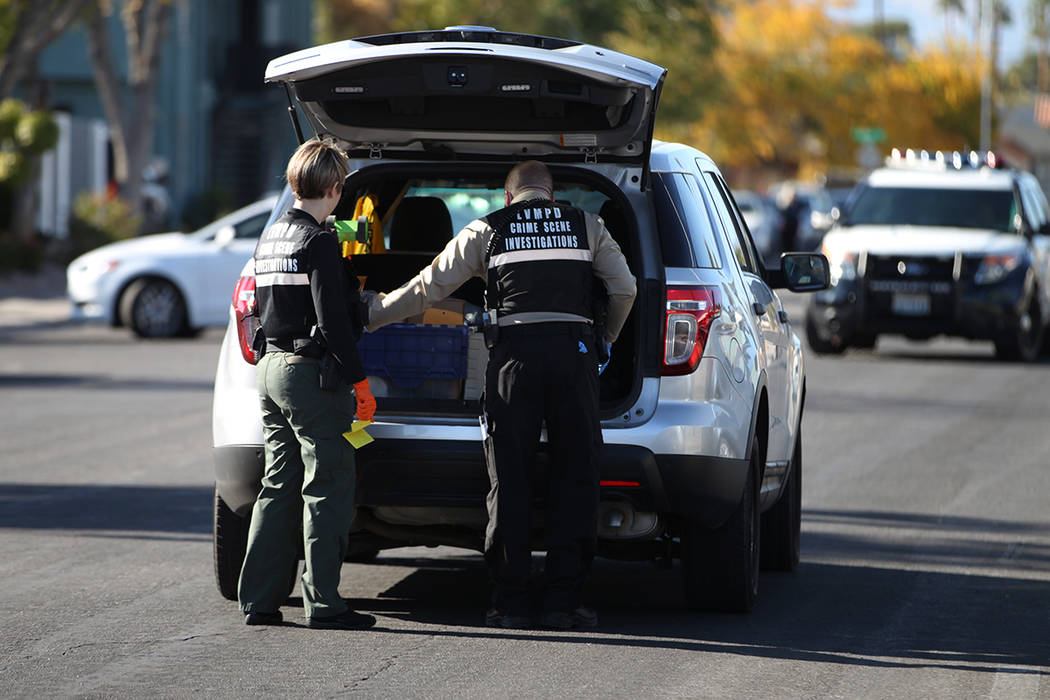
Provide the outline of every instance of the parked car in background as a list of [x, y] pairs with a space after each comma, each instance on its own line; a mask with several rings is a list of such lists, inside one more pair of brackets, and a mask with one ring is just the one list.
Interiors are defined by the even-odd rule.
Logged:
[[[813, 251], [819, 249], [822, 238], [834, 223], [834, 203], [828, 191], [821, 186], [807, 182], [790, 181], [780, 183], [770, 188], [768, 193], [780, 212], [785, 215], [787, 226], [791, 218], [797, 219], [797, 227], [795, 232], [793, 250], [800, 251]], [[793, 213], [788, 213], [789, 207]]]
[[834, 203], [828, 192], [823, 187], [807, 187], [799, 190], [797, 195], [801, 198], [803, 205], [803, 213], [800, 217], [798, 231], [796, 239], [796, 250], [809, 251], [819, 249], [824, 235], [832, 226], [834, 222]]
[[783, 218], [773, 201], [750, 190], [734, 190], [733, 195], [738, 205], [757, 248], [767, 266], [775, 267], [779, 265], [777, 257], [783, 251], [781, 241]]
[[[599, 555], [620, 558], [680, 558], [687, 601], [698, 608], [749, 611], [757, 598], [759, 566], [789, 571], [798, 563], [802, 456], [801, 419], [806, 390], [804, 354], [775, 290], [813, 291], [827, 286], [827, 262], [820, 254], [785, 256], [774, 270], [764, 267], [722, 174], [709, 157], [687, 145], [653, 142], [651, 132], [665, 69], [628, 55], [567, 40], [464, 27], [361, 38], [314, 48], [271, 61], [266, 78], [289, 88], [311, 132], [332, 135], [348, 150], [352, 164], [335, 217], [351, 217], [360, 198], [374, 196], [388, 242], [387, 253], [353, 255], [352, 266], [368, 291], [387, 292], [410, 279], [455, 237], [451, 213], [466, 199], [501, 204], [505, 176], [524, 156], [548, 162], [556, 187], [553, 197], [601, 216], [637, 279], [638, 297], [598, 384], [604, 443], [600, 458]], [[356, 507], [350, 529], [350, 556], [365, 559], [384, 549], [412, 545], [451, 545], [481, 550], [484, 543], [488, 482], [478, 418], [487, 354], [480, 334], [463, 325], [468, 311], [484, 308], [484, 282], [475, 278], [458, 289], [433, 323], [423, 318], [364, 334], [358, 347], [379, 407], [369, 431], [376, 441], [357, 452]], [[234, 599], [252, 510], [264, 469], [262, 429], [250, 340], [254, 332], [254, 269], [249, 261], [234, 293], [216, 375], [213, 414], [215, 474], [215, 570], [220, 593]], [[541, 446], [536, 470], [548, 468], [545, 446]]]
[[67, 293], [72, 305], [71, 316], [73, 320], [97, 321], [130, 328], [137, 336], [148, 338], [184, 335], [206, 326], [226, 324], [230, 291], [245, 262], [252, 256], [257, 241], [277, 200], [277, 194], [271, 194], [192, 233], [175, 232], [150, 235], [105, 245], [75, 258], [67, 267]]
[[837, 209], [839, 214], [844, 211], [850, 199], [856, 188], [855, 186], [840, 186], [836, 187], [830, 187], [826, 189], [831, 199], [832, 205], [834, 207], [833, 212]]
[[807, 335], [810, 347], [818, 353], [840, 353], [849, 347], [873, 347], [879, 334], [898, 334], [921, 340], [941, 334], [994, 341], [997, 357], [1033, 361], [1040, 352], [1050, 313], [1050, 207], [1036, 179], [1028, 172], [990, 167], [989, 162], [949, 153], [925, 159], [898, 154], [883, 168], [873, 171], [859, 187], [835, 228], [824, 237], [823, 248], [831, 264], [831, 288], [815, 295], [807, 311]]

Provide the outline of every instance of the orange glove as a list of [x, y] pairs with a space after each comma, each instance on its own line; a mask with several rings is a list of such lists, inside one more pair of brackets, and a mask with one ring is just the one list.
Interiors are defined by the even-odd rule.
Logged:
[[376, 400], [370, 390], [368, 379], [353, 384], [356, 400], [356, 416], [358, 420], [372, 421], [376, 410]]

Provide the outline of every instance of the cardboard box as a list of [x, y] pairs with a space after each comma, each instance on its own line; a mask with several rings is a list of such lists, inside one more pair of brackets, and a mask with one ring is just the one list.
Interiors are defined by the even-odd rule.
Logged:
[[425, 325], [445, 325], [460, 326], [464, 324], [465, 302], [457, 299], [449, 299], [438, 302], [431, 307], [425, 310], [423, 314], [410, 317], [404, 320], [404, 324]]

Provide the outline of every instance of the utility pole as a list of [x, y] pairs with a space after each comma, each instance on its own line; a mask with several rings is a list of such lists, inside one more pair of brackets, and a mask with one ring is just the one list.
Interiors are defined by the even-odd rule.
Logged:
[[988, 29], [990, 24], [989, 20], [992, 10], [990, 6], [990, 0], [980, 0], [979, 5], [980, 9], [977, 40], [979, 57], [986, 57], [985, 66], [981, 76], [981, 89], [979, 137], [980, 148], [983, 152], [991, 149], [991, 124], [992, 98], [991, 91], [992, 87], [991, 72], [995, 70], [995, 66], [991, 62], [990, 51], [986, 51], [986, 38], [990, 42]]
[[883, 0], [873, 0], [873, 7], [874, 11], [873, 26], [875, 37], [880, 44], [885, 45], [884, 11], [883, 4]]

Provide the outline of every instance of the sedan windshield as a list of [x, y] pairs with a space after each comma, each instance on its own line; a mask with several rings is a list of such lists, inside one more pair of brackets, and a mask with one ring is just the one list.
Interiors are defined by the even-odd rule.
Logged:
[[852, 225], [867, 224], [976, 228], [1012, 231], [1015, 211], [1013, 192], [1008, 190], [947, 189], [892, 187], [868, 187], [860, 192], [848, 216], [848, 223]]

